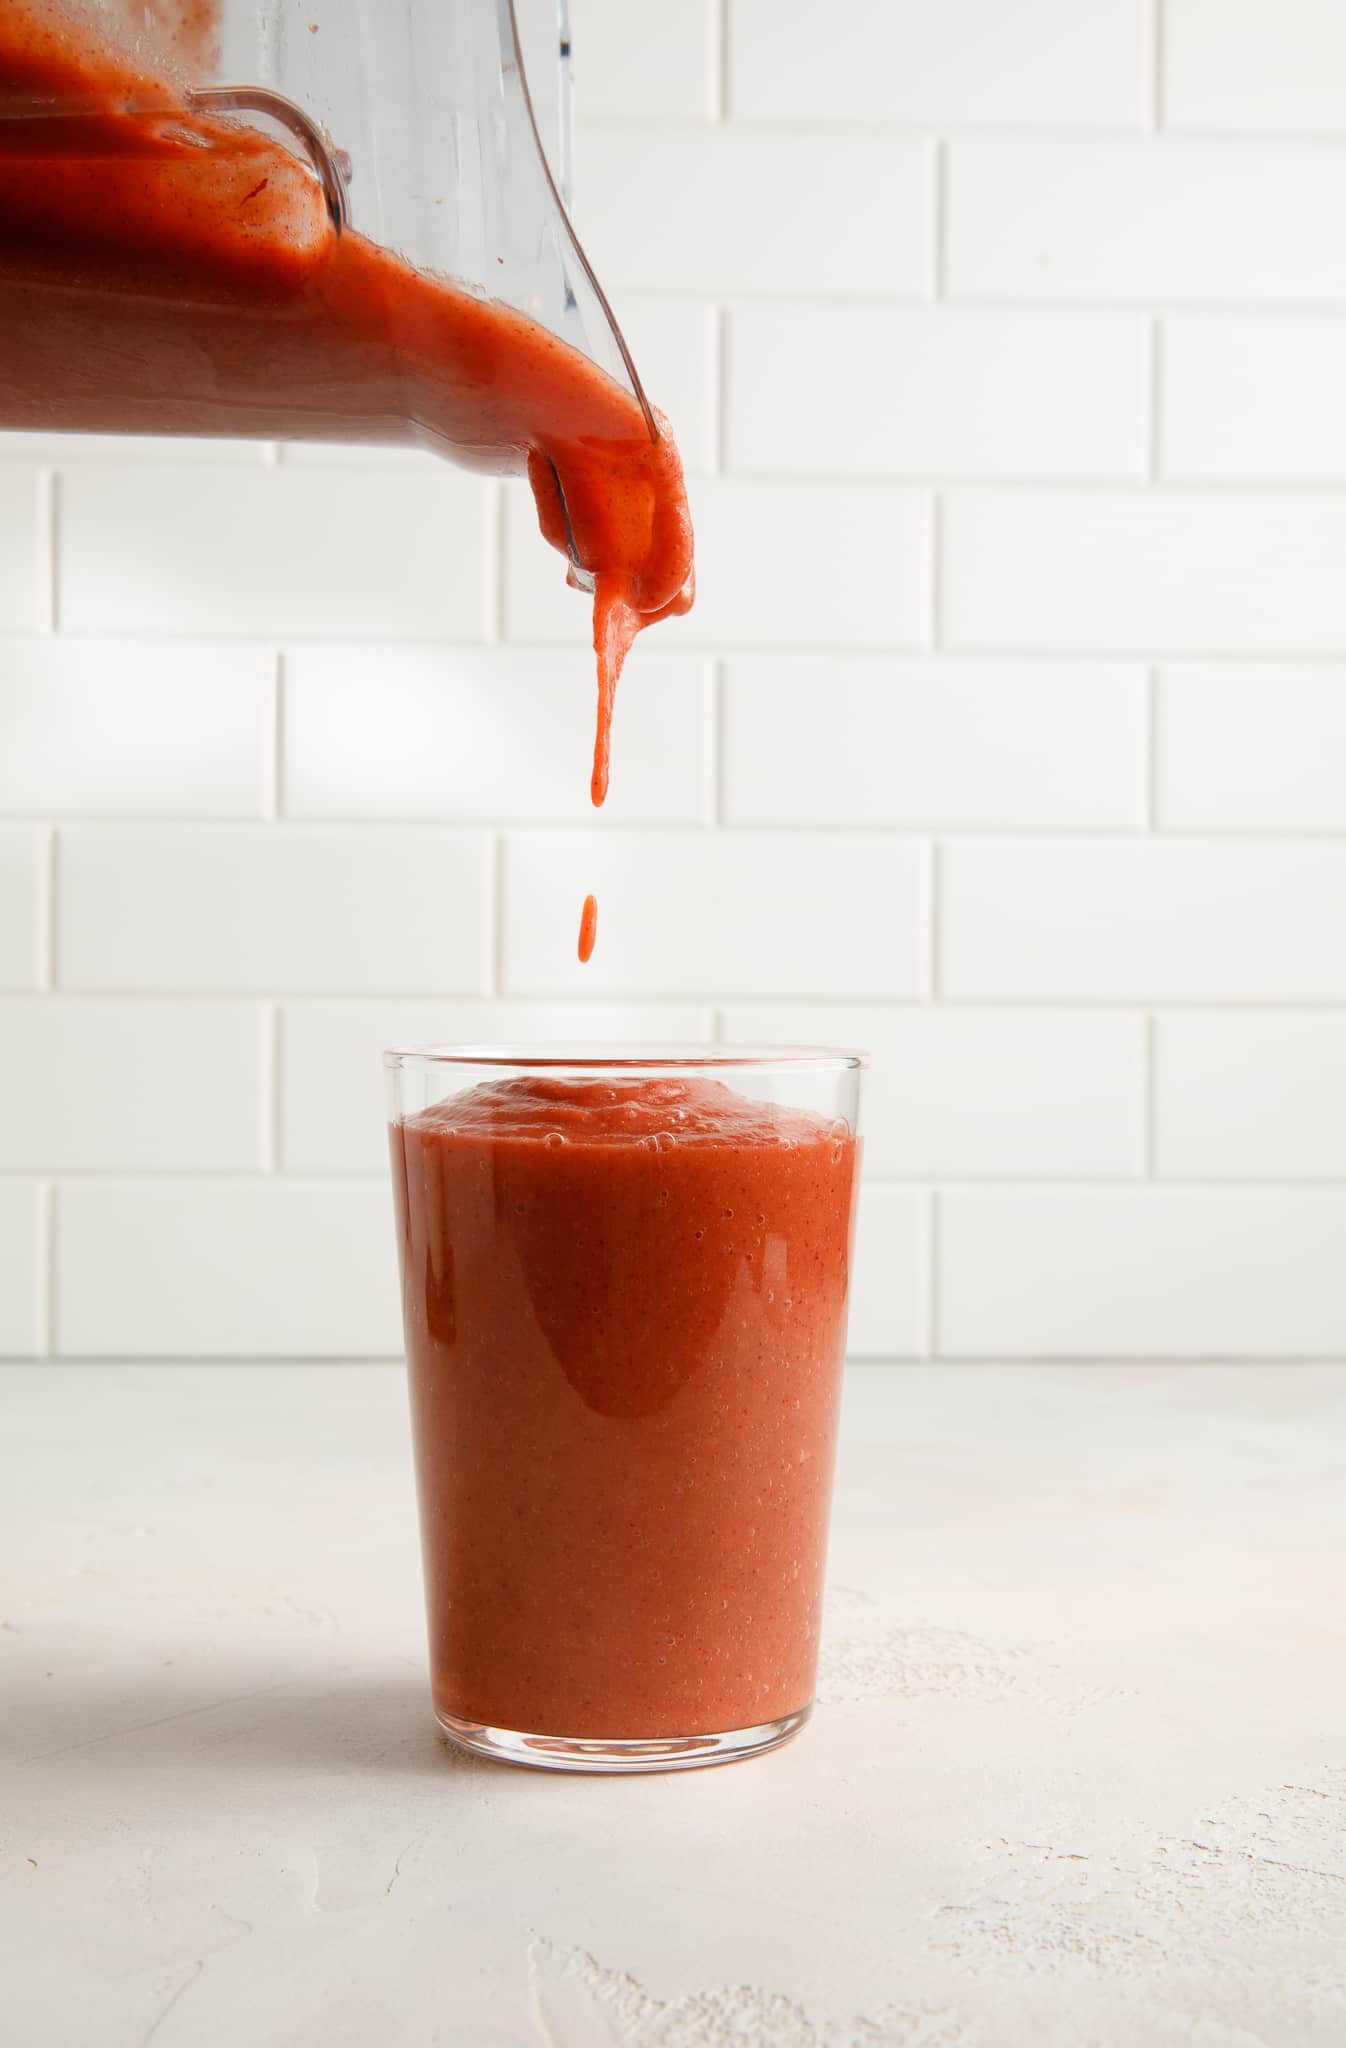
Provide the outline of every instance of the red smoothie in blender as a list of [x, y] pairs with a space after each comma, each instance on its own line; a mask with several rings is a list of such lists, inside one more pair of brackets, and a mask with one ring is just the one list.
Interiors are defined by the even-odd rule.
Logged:
[[[592, 577], [600, 707], [591, 793], [598, 804], [606, 793], [612, 701], [623, 660], [637, 632], [692, 603], [692, 535], [677, 448], [663, 421], [655, 439], [637, 399], [575, 348], [513, 308], [426, 273], [332, 217], [322, 183], [298, 153], [241, 117], [200, 111], [185, 80], [112, 38], [107, 17], [60, 0], [4, 0], [0, 10], [0, 429], [241, 436], [418, 444], [490, 473], [528, 472], [545, 537]], [[196, 11], [176, 11], [191, 29]]]

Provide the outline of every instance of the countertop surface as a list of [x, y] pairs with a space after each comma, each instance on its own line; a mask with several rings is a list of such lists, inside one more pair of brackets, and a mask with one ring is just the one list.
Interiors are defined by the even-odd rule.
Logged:
[[831, 1560], [828, 1632], [818, 1711], [802, 1738], [771, 1756], [715, 1770], [629, 1779], [552, 1777], [459, 1758], [438, 1740], [428, 1705], [403, 1385], [388, 1366], [0, 1368], [0, 2031], [11, 2048], [647, 2048], [1018, 2048], [1339, 2048], [1346, 2039], [1346, 1367], [872, 1367], [851, 1369]]

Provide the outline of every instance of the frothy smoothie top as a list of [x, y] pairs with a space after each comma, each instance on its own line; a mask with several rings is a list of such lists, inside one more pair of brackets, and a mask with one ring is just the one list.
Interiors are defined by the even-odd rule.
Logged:
[[814, 1145], [850, 1137], [849, 1128], [788, 1105], [751, 1099], [722, 1082], [694, 1076], [607, 1078], [589, 1080], [523, 1075], [476, 1085], [407, 1120], [409, 1128], [446, 1135], [532, 1141], [540, 1144], [625, 1145], [657, 1150], [700, 1144], [773, 1147]]

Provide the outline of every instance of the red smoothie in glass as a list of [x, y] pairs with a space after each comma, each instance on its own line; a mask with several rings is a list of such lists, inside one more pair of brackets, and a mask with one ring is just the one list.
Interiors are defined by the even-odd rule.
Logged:
[[477, 1085], [393, 1126], [392, 1145], [437, 1711], [446, 1720], [574, 1738], [658, 1739], [753, 1728], [806, 1709], [813, 1696], [859, 1145], [848, 1127], [699, 1078], [566, 1079], [524, 1076]]

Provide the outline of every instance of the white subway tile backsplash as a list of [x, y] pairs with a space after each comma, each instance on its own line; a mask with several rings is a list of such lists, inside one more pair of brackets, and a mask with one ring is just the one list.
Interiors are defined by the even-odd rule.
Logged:
[[1346, 582], [1339, 569], [1346, 552], [1346, 493], [1062, 490], [952, 491], [944, 510], [943, 615], [948, 644], [956, 649], [1182, 653], [1317, 654], [1346, 650]]
[[940, 1199], [940, 1329], [944, 1356], [1092, 1358], [1254, 1356], [1339, 1357], [1346, 1353], [1346, 1191], [1148, 1190], [958, 1191]]
[[69, 1181], [58, 1188], [56, 1346], [60, 1357], [156, 1358], [391, 1357], [401, 1352], [393, 1217], [388, 1189], [378, 1182], [345, 1185], [278, 1181], [109, 1180]]
[[43, 1196], [40, 1186], [30, 1181], [0, 1181], [0, 1359], [36, 1356], [43, 1342], [39, 1323], [39, 1304], [45, 1293], [41, 1215]]
[[73, 827], [60, 834], [60, 985], [70, 991], [273, 992], [483, 991], [487, 964], [486, 843], [480, 835], [438, 830], [289, 827], [129, 827]]
[[[763, 302], [736, 306], [730, 317], [728, 356], [728, 448], [731, 468], [748, 471], [990, 479], [1144, 477], [1149, 452], [1147, 415], [1148, 333], [1139, 315], [946, 307], [906, 308]], [[833, 365], [833, 375], [819, 377], [819, 364]]]
[[703, 1041], [707, 1036], [707, 1013], [697, 1004], [532, 1004], [499, 1000], [482, 1002], [293, 1003], [284, 1008], [281, 1027], [282, 1164], [289, 1170], [307, 1173], [385, 1173], [388, 1166], [386, 1087], [381, 1055], [387, 1050], [439, 1045], [570, 1045], [585, 1042], [596, 1047], [653, 1041], [668, 1043]]
[[194, 643], [115, 643], [45, 638], [9, 642], [0, 653], [0, 807], [14, 815], [55, 813], [259, 817], [268, 805], [272, 776], [274, 658], [261, 649]]
[[923, 294], [929, 258], [928, 196], [931, 166], [928, 144], [906, 138], [745, 134], [727, 129], [680, 135], [655, 128], [580, 133], [576, 145], [576, 226], [601, 278], [619, 289], [692, 294], [797, 293], [805, 277], [812, 296], [873, 294], [912, 297]]
[[[652, 832], [510, 833], [504, 848], [504, 987], [510, 995], [698, 997], [709, 987], [730, 995], [902, 997], [921, 993], [925, 978], [925, 851], [918, 843], [873, 835]], [[581, 899], [592, 890], [599, 901], [598, 946], [587, 968], [576, 960], [576, 936]]]
[[58, 542], [59, 617], [62, 630], [83, 633], [390, 639], [480, 638], [486, 626], [486, 557], [490, 488], [482, 479], [441, 467], [439, 472], [382, 474], [369, 470], [140, 467], [121, 472], [102, 466], [70, 469], [60, 480]]
[[0, 430], [0, 462], [13, 461], [61, 466], [99, 461], [124, 466], [139, 463], [180, 462], [190, 464], [235, 463], [256, 468], [271, 460], [272, 445], [259, 440], [73, 433], [25, 433]]
[[[714, 479], [701, 482], [691, 494], [697, 549], [697, 598], [690, 616], [661, 624], [647, 648], [638, 643], [629, 663], [631, 674], [654, 647], [908, 647], [920, 645], [926, 627], [925, 583], [930, 529], [928, 502], [920, 492], [870, 484]], [[506, 503], [507, 623], [510, 640], [572, 646], [589, 632], [585, 602], [565, 584], [563, 563], [539, 544], [532, 502], [514, 492]]]
[[906, 1009], [841, 1005], [730, 1005], [722, 1013], [723, 1035], [747, 1043], [825, 1043], [870, 1052], [863, 1099], [864, 1164], [867, 1177], [932, 1180], [980, 1178], [1130, 1178], [1141, 1172], [1144, 1144], [1145, 1047], [1142, 1019], [1131, 1015], [927, 1007]]
[[1163, 99], [1166, 119], [1173, 126], [1217, 129], [1337, 132], [1346, 124], [1346, 18], [1337, 0], [1219, 0], [1165, 0]]
[[277, 444], [276, 461], [284, 468], [312, 468], [409, 472], [433, 478], [443, 474], [443, 460], [427, 449], [399, 443], [377, 442], [334, 442], [298, 440]]
[[1331, 142], [1031, 138], [958, 140], [949, 149], [947, 238], [949, 287], [953, 297], [1092, 303], [1346, 303], [1346, 249], [1338, 228], [1346, 207], [1346, 150]]
[[0, 990], [34, 989], [40, 982], [45, 952], [43, 925], [45, 897], [44, 874], [47, 861], [47, 836], [36, 829], [0, 824]]
[[926, 1349], [926, 1268], [928, 1253], [925, 1197], [907, 1190], [867, 1186], [861, 1191], [848, 1322], [847, 1356], [854, 1358], [899, 1359], [924, 1356]]
[[724, 481], [697, 494], [698, 603], [687, 621], [688, 636], [703, 645], [907, 647], [919, 644], [924, 632], [923, 600], [929, 541], [929, 506], [919, 493], [872, 486]]
[[252, 1171], [264, 1167], [270, 1111], [266, 1062], [266, 1013], [260, 1006], [54, 999], [0, 1001], [0, 1171]]
[[890, 121], [918, 124], [1073, 127], [1140, 125], [1148, 107], [1148, 6], [1141, 0], [1017, 0], [1012, 8], [976, 0], [938, 0], [938, 5], [915, 5], [906, 0], [852, 0], [843, 10], [825, 0], [732, 0], [730, 62], [733, 113], [765, 119]]
[[[39, 483], [37, 470], [30, 465], [0, 464], [0, 633], [20, 633], [35, 630], [42, 622], [42, 596], [39, 590]], [[5, 656], [0, 644], [0, 663]]]
[[1156, 1129], [1158, 1173], [1175, 1179], [1346, 1179], [1346, 1013], [1259, 1012], [1240, 1014], [1202, 1012], [1165, 1015], [1158, 1020], [1156, 1046]]
[[1320, 841], [1223, 842], [1139, 839], [950, 842], [941, 855], [944, 992], [951, 998], [1136, 1002], [1329, 1002], [1346, 1000], [1346, 948], [1337, 940], [1346, 927], [1346, 846]]
[[1143, 821], [1146, 744], [1145, 674], [1139, 667], [1082, 662], [740, 655], [729, 660], [725, 688], [723, 779], [726, 817], [733, 823], [1010, 828], [1136, 827]]
[[631, 119], [703, 119], [717, 110], [719, 28], [714, 0], [679, 0], [678, 6], [633, 9], [627, 0], [568, 0], [575, 65], [578, 114], [586, 122], [598, 116]]
[[[543, 643], [571, 653], [591, 647], [592, 600], [567, 584], [565, 559], [540, 539], [535, 505], [527, 489], [510, 488], [504, 494], [502, 516], [503, 538], [501, 572], [504, 639], [515, 643]], [[672, 621], [655, 629], [659, 643], [666, 649], [683, 635], [683, 621]], [[623, 675], [631, 675], [653, 643], [647, 636], [644, 646], [638, 639]], [[700, 512], [700, 491], [695, 509]]]
[[[593, 654], [582, 647], [562, 653], [435, 647], [326, 646], [290, 649], [285, 662], [284, 810], [291, 817], [586, 823], [594, 817], [589, 791], [596, 697]], [[605, 812], [618, 821], [658, 823], [699, 822], [707, 817], [710, 786], [711, 674], [707, 661], [650, 648], [633, 660], [619, 692], [614, 722], [612, 791]]]
[[1174, 667], [1161, 672], [1159, 696], [1159, 817], [1171, 829], [1222, 832], [1346, 832], [1346, 666], [1310, 668], [1271, 663], [1263, 665]]
[[[852, 1354], [961, 1355], [1346, 1356], [1346, 414], [1346, 19], [1337, 0], [683, 0], [574, 0], [577, 222], [651, 395], [677, 430], [698, 538], [698, 606], [636, 646], [618, 699], [610, 806], [588, 804], [594, 701], [590, 608], [540, 537], [527, 484], [468, 475], [414, 448], [0, 433], [0, 1354], [46, 1354], [53, 1285], [59, 1349], [74, 1355], [383, 1355], [399, 1349], [380, 1055], [390, 1041], [809, 1039], [871, 1048]], [[599, 894], [598, 950], [586, 969], [574, 957], [581, 899]]]
[[1342, 363], [1346, 358], [1346, 317], [1323, 314], [1175, 314], [1164, 321], [1160, 380], [1162, 469], [1165, 477], [1182, 481], [1346, 482], [1346, 409], [1341, 396]]

